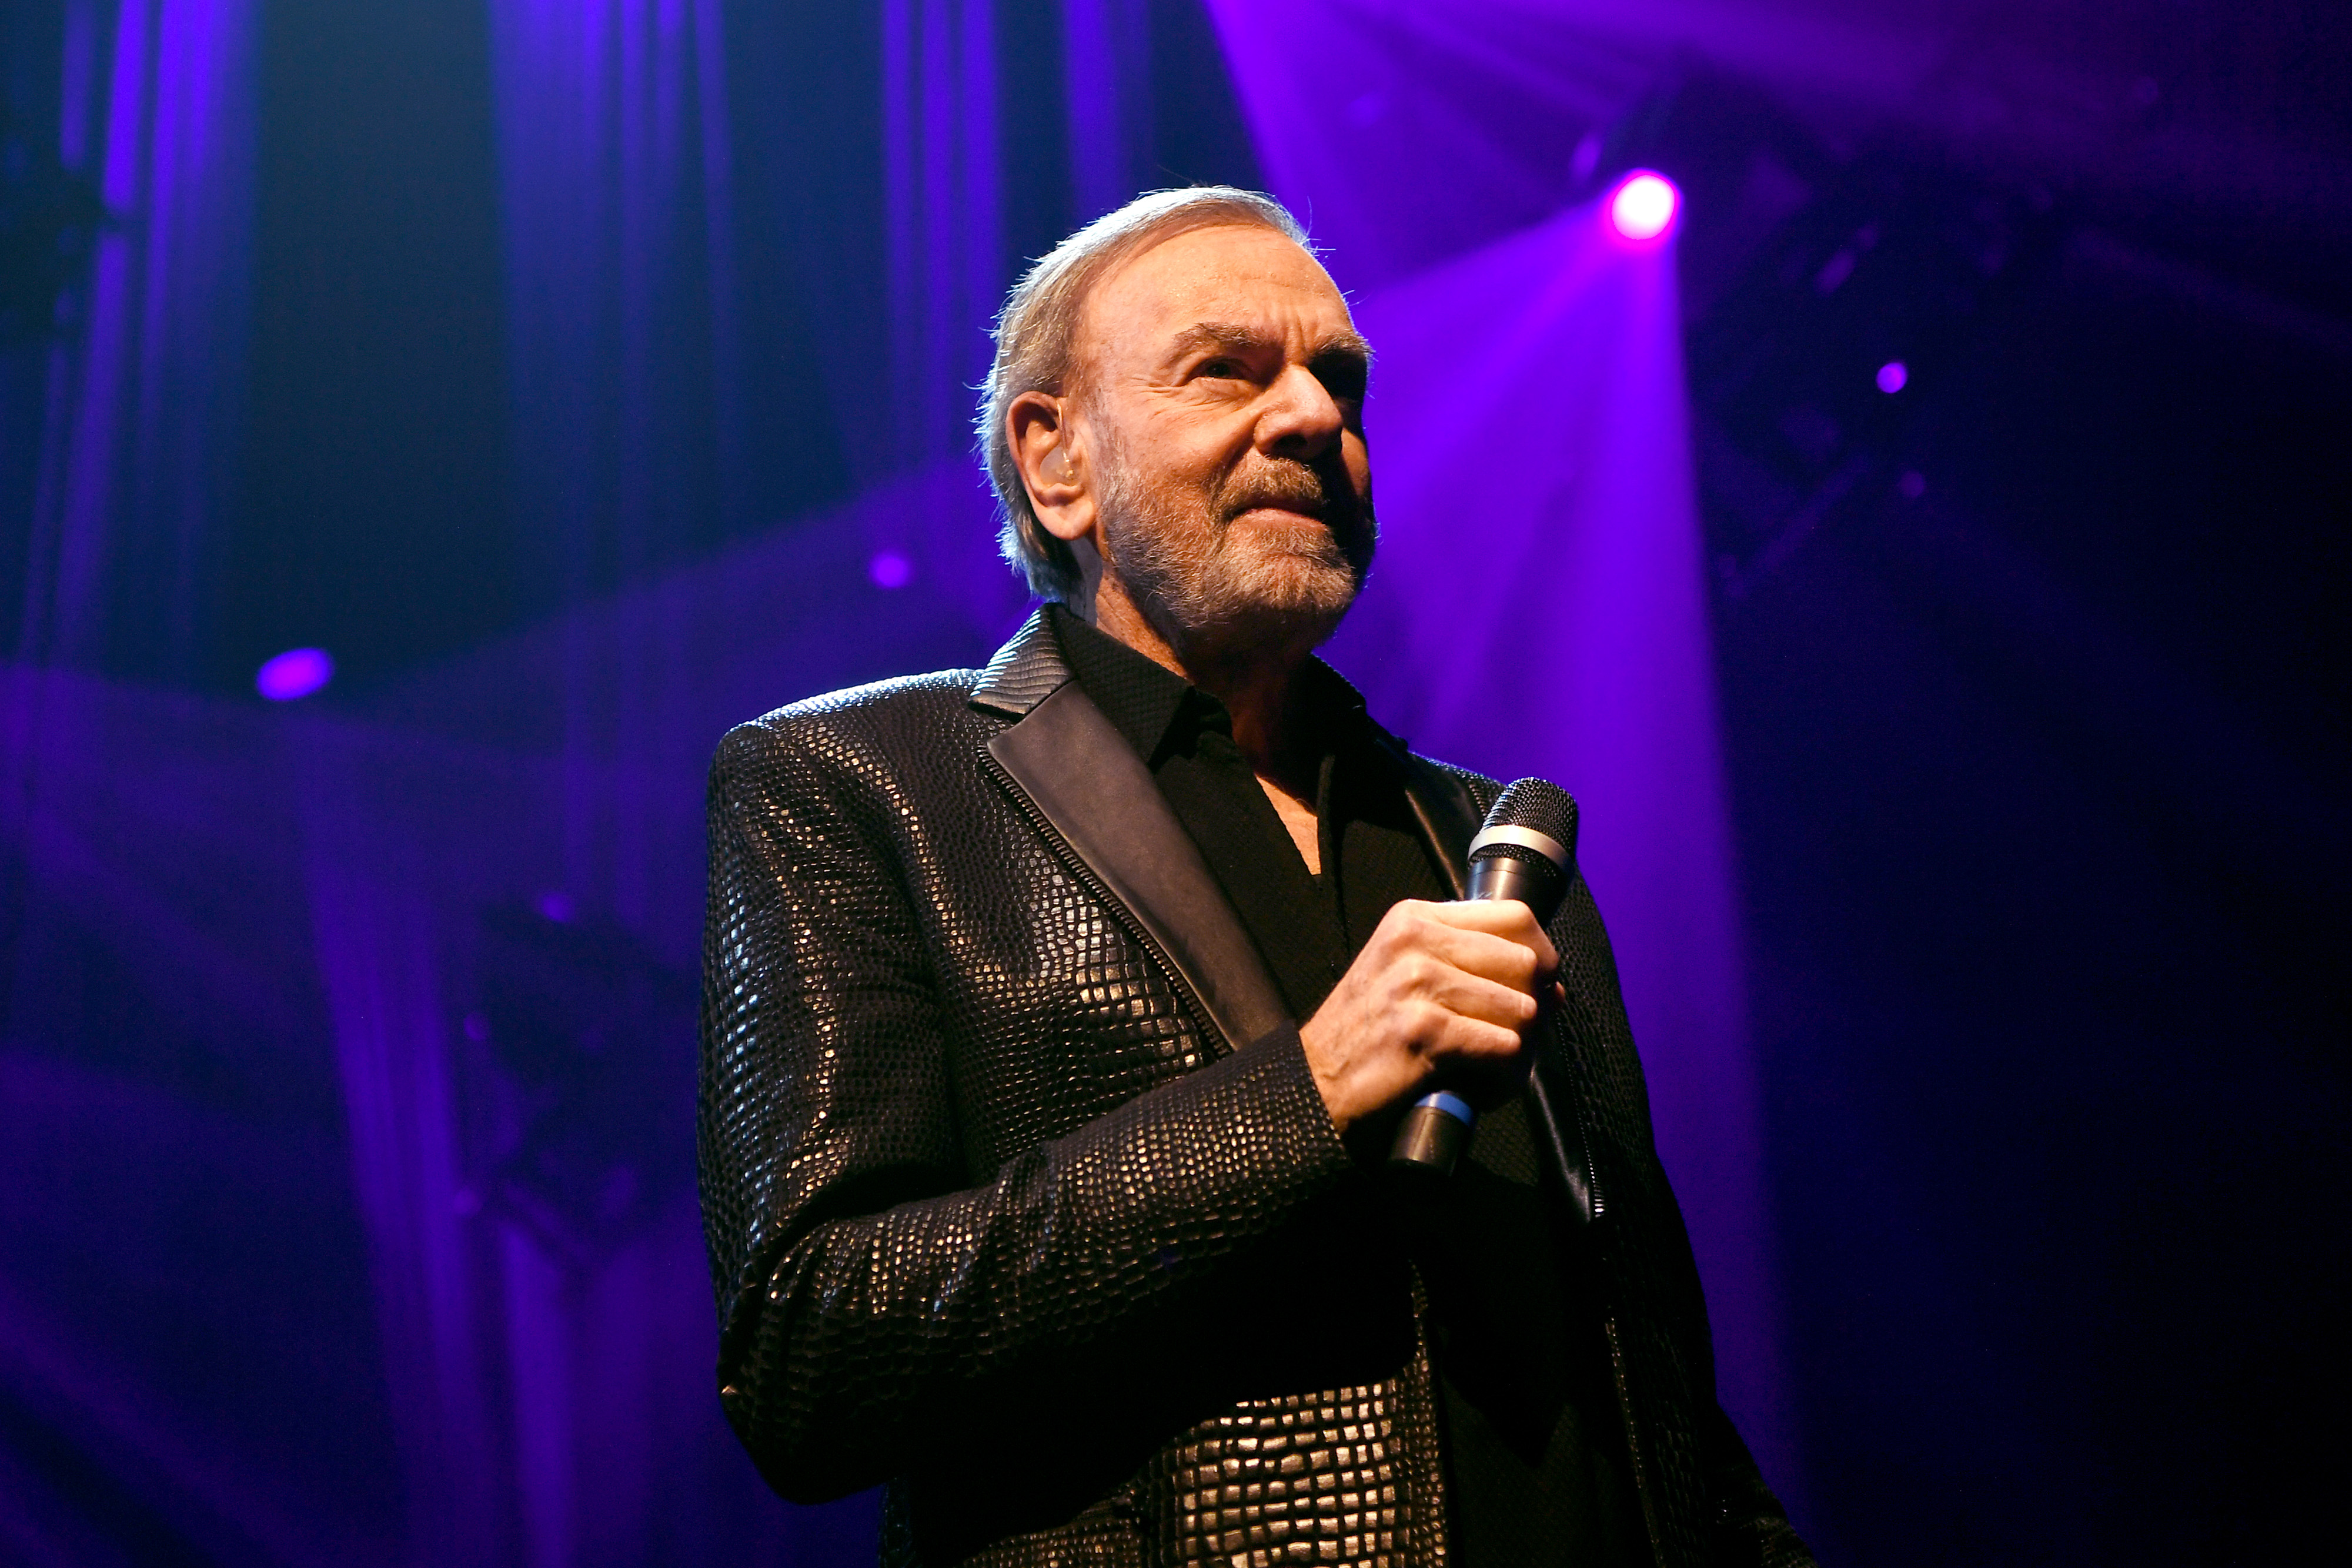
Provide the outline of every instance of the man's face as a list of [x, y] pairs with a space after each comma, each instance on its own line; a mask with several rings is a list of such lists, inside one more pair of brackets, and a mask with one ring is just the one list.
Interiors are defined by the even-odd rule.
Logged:
[[1080, 405], [1091, 455], [1105, 565], [1173, 649], [1209, 657], [1272, 642], [1318, 643], [1333, 631], [1365, 579], [1376, 539], [1362, 414], [1369, 355], [1337, 287], [1312, 256], [1276, 231], [1250, 226], [1219, 226], [1177, 235], [1132, 258], [1092, 291], [1080, 326]]

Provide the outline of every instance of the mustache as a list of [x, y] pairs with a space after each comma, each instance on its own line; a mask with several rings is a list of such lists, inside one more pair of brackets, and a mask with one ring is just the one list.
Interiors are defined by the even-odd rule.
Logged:
[[1328, 474], [1316, 466], [1294, 461], [1279, 461], [1274, 465], [1236, 479], [1227, 489], [1218, 511], [1226, 524], [1249, 511], [1260, 508], [1278, 508], [1313, 517], [1336, 528], [1358, 521], [1365, 507], [1344, 473]]

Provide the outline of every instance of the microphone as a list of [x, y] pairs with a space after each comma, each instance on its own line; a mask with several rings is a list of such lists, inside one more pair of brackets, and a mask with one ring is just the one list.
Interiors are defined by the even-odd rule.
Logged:
[[[1570, 796], [1548, 780], [1528, 776], [1511, 783], [1497, 800], [1468, 851], [1467, 900], [1515, 899], [1528, 905], [1540, 926], [1549, 925], [1573, 876], [1579, 807]], [[1418, 1096], [1397, 1131], [1388, 1163], [1449, 1176], [1468, 1145], [1476, 1116], [1472, 1107], [1458, 1095], [1439, 1088]]]

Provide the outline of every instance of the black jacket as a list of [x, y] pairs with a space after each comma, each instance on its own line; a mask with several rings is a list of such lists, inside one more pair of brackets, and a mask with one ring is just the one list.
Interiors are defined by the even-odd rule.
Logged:
[[[888, 1480], [885, 1561], [1019, 1564], [1229, 1562], [1235, 1549], [1284, 1562], [1312, 1478], [1323, 1490], [1322, 1550], [1416, 1565], [1444, 1561], [1443, 1488], [1426, 1347], [1412, 1312], [1358, 1322], [1335, 1343], [1314, 1333], [1335, 1260], [1350, 1286], [1394, 1274], [1360, 1172], [1325, 1113], [1293, 1024], [1233, 910], [1133, 752], [1073, 682], [1041, 615], [982, 670], [912, 677], [808, 700], [730, 732], [713, 763], [700, 1094], [700, 1193], [722, 1327], [719, 1377], [726, 1414], [770, 1484], [788, 1499], [816, 1501]], [[1528, 1107], [1561, 1212], [1582, 1220], [1643, 1516], [1661, 1565], [1810, 1561], [1717, 1402], [1706, 1312], [1681, 1218], [1654, 1151], [1645, 1093], [1601, 919], [1580, 878], [1552, 927], [1570, 998], [1541, 1048]], [[1415, 810], [1443, 864], [1459, 867], [1496, 783], [1399, 752]], [[1295, 1472], [1294, 1513], [1276, 1505]]]

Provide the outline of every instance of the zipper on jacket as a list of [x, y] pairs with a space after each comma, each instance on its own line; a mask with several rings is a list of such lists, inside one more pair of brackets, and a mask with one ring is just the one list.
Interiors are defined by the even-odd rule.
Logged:
[[[1027, 795], [1003, 763], [983, 746], [979, 748], [986, 765], [1025, 821], [1035, 829], [1082, 886], [1110, 914], [1115, 923], [1160, 964], [1207, 1045], [1227, 1038], [1213, 1018], [1179, 967], [1121, 900], [1101, 880]], [[1630, 1385], [1616, 1319], [1612, 1313], [1604, 1319], [1612, 1375], [1646, 1532], [1656, 1568], [1669, 1568], [1661, 1542], [1653, 1488], [1636, 1429]], [[1582, 1083], [1574, 1084], [1576, 1124], [1585, 1147], [1584, 1167], [1593, 1221], [1598, 1223], [1605, 1206], [1591, 1153], [1595, 1142]], [[1563, 1019], [1562, 1034], [1568, 1037], [1570, 1074], [1580, 1078], [1578, 1042]], [[1436, 1406], [1434, 1357], [1423, 1358], [1433, 1382], [1430, 1395], [1434, 1417]], [[1417, 1326], [1422, 1322], [1416, 1302]]]
[[1583, 1031], [1570, 1016], [1570, 1009], [1587, 1004], [1580, 991], [1571, 991], [1569, 1004], [1556, 1017], [1555, 1033], [1563, 1049], [1572, 1124], [1581, 1145], [1582, 1166], [1591, 1224], [1598, 1226], [1607, 1211], [1608, 1204], [1598, 1160], [1597, 1120], [1586, 1065], [1586, 1043]]
[[1660, 1529], [1654, 1487], [1639, 1437], [1625, 1358], [1616, 1315], [1612, 1312], [1603, 1319], [1612, 1381], [1620, 1409], [1635, 1489], [1650, 1544], [1652, 1560], [1660, 1568], [1669, 1568]]

